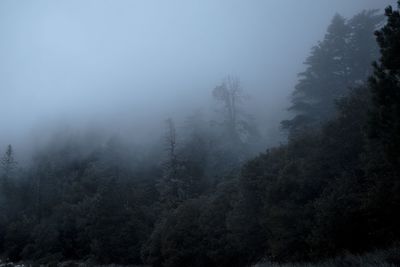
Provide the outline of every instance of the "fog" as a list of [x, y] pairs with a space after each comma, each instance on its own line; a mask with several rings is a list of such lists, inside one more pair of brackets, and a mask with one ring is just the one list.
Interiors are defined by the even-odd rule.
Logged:
[[0, 135], [0, 146], [2, 150], [9, 142], [16, 147], [17, 154], [33, 144], [40, 143], [58, 129], [91, 129], [130, 136], [134, 142], [141, 142], [159, 137], [162, 133], [163, 121], [170, 116], [179, 120], [199, 109], [205, 112], [213, 112], [215, 105], [210, 91], [228, 75], [239, 76], [243, 89], [249, 97], [247, 111], [256, 117], [263, 135], [278, 141], [280, 136], [279, 123], [285, 116], [290, 94], [297, 80], [297, 74], [303, 70], [303, 63], [311, 48], [322, 38], [334, 14], [339, 13], [348, 18], [364, 9], [383, 8], [396, 1], [384, 0], [284, 0], [266, 0], [148, 1], [108, 0], [77, 1], [21, 1], [5, 0], [0, 2], [0, 124], [2, 128]]

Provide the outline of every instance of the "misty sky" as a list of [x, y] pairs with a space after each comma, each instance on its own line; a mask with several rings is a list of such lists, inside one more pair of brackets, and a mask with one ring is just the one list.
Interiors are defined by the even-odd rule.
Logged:
[[173, 0], [166, 1], [138, 0], [92, 0], [40, 1], [1, 0], [0, 5], [0, 105], [0, 147], [23, 140], [27, 140], [49, 125], [64, 124], [80, 127], [93, 124], [113, 128], [116, 132], [128, 129], [147, 135], [168, 116], [180, 116], [198, 108], [209, 109], [212, 105], [210, 92], [227, 74], [236, 75], [241, 79], [243, 88], [250, 94], [254, 114], [264, 114], [262, 124], [277, 128], [287, 106], [288, 97], [296, 82], [296, 74], [304, 68], [302, 64], [311, 47], [321, 40], [333, 15], [337, 12], [348, 17], [364, 9], [385, 7], [396, 2], [392, 0]]

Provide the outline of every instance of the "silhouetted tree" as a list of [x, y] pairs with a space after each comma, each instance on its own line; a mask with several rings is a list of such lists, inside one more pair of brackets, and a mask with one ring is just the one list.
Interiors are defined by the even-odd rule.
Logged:
[[373, 37], [373, 33], [382, 21], [382, 16], [376, 15], [376, 11], [364, 11], [347, 21], [339, 15], [335, 15], [331, 23], [323, 40], [316, 46], [312, 50], [311, 54], [307, 59], [305, 63], [307, 67], [305, 71], [299, 74], [300, 79], [292, 95], [292, 106], [288, 109], [296, 114], [293, 119], [282, 121], [282, 127], [289, 131], [290, 137], [318, 129], [325, 121], [334, 117], [335, 113], [335, 102], [342, 97], [347, 96], [349, 92], [349, 88], [359, 86], [363, 84], [371, 72], [370, 63], [378, 57], [378, 49], [375, 41]]
[[[369, 185], [368, 209], [371, 216], [370, 234], [377, 242], [387, 244], [392, 243], [400, 237], [400, 230], [398, 226], [400, 223], [400, 217], [397, 211], [399, 207], [400, 199], [400, 79], [400, 14], [399, 9], [395, 10], [391, 7], [388, 7], [385, 12], [387, 19], [386, 25], [375, 33], [380, 48], [381, 54], [380, 60], [373, 65], [374, 69], [374, 73], [369, 80], [369, 85], [371, 89], [372, 101], [372, 106], [370, 112], [368, 130], [369, 138], [367, 150], [367, 160], [365, 164]], [[400, 9], [400, 1], [398, 5]]]
[[9, 181], [9, 180], [13, 174], [14, 170], [15, 171], [17, 164], [17, 163], [14, 158], [14, 153], [13, 149], [11, 145], [8, 145], [4, 155], [1, 160], [2, 172], [2, 180], [3, 186], [11, 181]]

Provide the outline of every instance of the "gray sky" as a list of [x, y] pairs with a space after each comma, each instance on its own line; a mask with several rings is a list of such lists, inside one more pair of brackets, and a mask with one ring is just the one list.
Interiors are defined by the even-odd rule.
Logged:
[[288, 97], [296, 81], [296, 74], [303, 69], [302, 63], [313, 45], [322, 38], [333, 15], [338, 12], [347, 18], [363, 9], [382, 8], [397, 1], [391, 0], [171, 0], [167, 1], [141, 0], [87, 0], [43, 1], [1, 0], [0, 5], [0, 122], [2, 129], [0, 136], [0, 147], [23, 140], [27, 141], [46, 125], [67, 123], [73, 127], [92, 124], [111, 126], [116, 132], [134, 128], [139, 134], [147, 135], [168, 116], [188, 113], [197, 108], [210, 108], [210, 92], [227, 74], [240, 76], [243, 88], [252, 96], [254, 113], [265, 114], [263, 124], [276, 128], [287, 105]]

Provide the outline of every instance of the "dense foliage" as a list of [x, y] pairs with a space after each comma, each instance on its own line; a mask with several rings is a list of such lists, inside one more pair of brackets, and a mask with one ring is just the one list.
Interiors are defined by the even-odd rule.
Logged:
[[339, 15], [335, 15], [331, 23], [323, 40], [313, 47], [311, 54], [305, 61], [307, 67], [305, 71], [299, 74], [299, 81], [292, 95], [292, 104], [288, 110], [294, 112], [294, 117], [288, 120], [282, 121], [283, 128], [289, 130], [290, 136], [295, 136], [320, 127], [322, 123], [334, 117], [335, 111], [335, 102], [337, 99], [348, 95], [349, 88], [362, 85], [370, 74], [372, 69], [370, 67], [372, 61], [377, 59], [379, 54], [379, 50], [372, 34], [377, 28], [383, 20], [382, 16], [377, 14], [377, 11], [364, 11], [349, 20], [347, 20]]
[[[167, 120], [165, 139], [150, 149], [129, 145], [115, 137], [107, 141], [90, 136], [59, 135], [36, 155], [31, 167], [19, 168], [10, 145], [1, 160], [0, 206], [0, 251], [3, 258], [15, 261], [29, 261], [49, 263], [67, 260], [85, 261], [93, 263], [148, 264], [155, 266], [246, 266], [266, 259], [279, 262], [321, 260], [348, 252], [359, 253], [396, 246], [400, 239], [400, 87], [400, 13], [390, 7], [386, 9], [387, 24], [375, 33], [379, 47], [374, 43], [373, 32], [384, 19], [375, 11], [363, 12], [348, 21], [336, 14], [324, 39], [313, 49], [293, 95], [291, 110], [295, 111], [295, 117], [282, 123], [290, 135], [287, 143], [253, 157], [254, 148], [262, 142], [253, 122], [238, 108], [241, 100], [241, 89], [238, 79], [229, 78], [214, 89], [213, 96], [222, 108], [221, 117], [209, 121], [200, 114], [189, 116], [182, 130], [178, 131], [172, 118]], [[372, 66], [371, 61], [378, 59]]]

